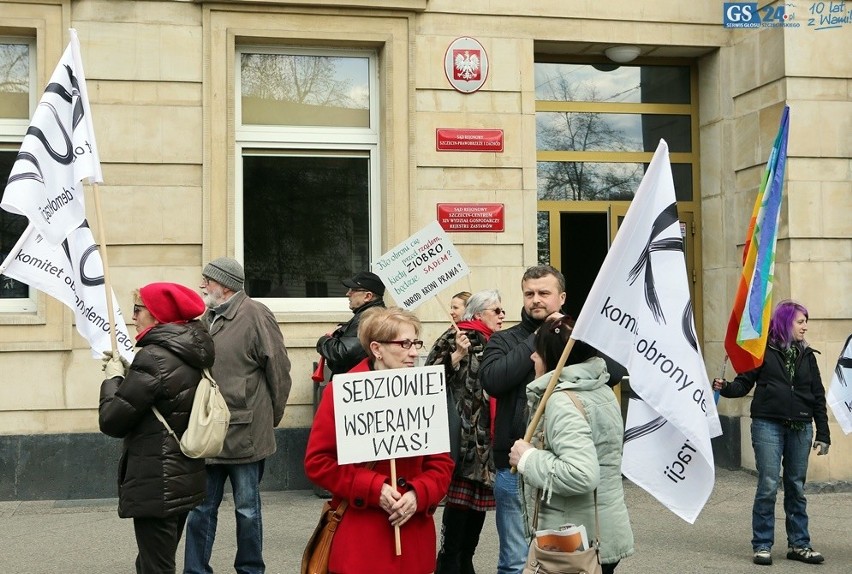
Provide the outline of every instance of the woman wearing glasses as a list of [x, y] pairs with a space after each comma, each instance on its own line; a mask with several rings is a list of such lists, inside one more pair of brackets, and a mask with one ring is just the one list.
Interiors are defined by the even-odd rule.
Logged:
[[[446, 453], [395, 459], [397, 484], [390, 484], [390, 460], [381, 460], [374, 463], [338, 464], [333, 393], [335, 385], [334, 380], [325, 390], [314, 420], [306, 451], [305, 466], [306, 475], [313, 483], [333, 493], [331, 505], [335, 507], [345, 500], [349, 504], [333, 540], [329, 562], [329, 572], [335, 574], [428, 574], [434, 572], [436, 539], [433, 515], [439, 503], [446, 494], [453, 467], [452, 458]], [[419, 319], [410, 312], [397, 308], [376, 308], [367, 311], [360, 320], [358, 338], [369, 356], [348, 372], [353, 373], [413, 367], [424, 341], [418, 339], [421, 326]], [[398, 557], [395, 552], [395, 526], [399, 526], [402, 552]]]
[[136, 325], [138, 349], [131, 364], [125, 365], [122, 357], [106, 358], [99, 407], [99, 425], [102, 432], [112, 437], [123, 439], [123, 451], [118, 467], [118, 513], [121, 518], [132, 518], [138, 549], [136, 572], [142, 574], [175, 573], [175, 556], [189, 511], [204, 500], [206, 483], [205, 460], [185, 457], [178, 443], [151, 409], [156, 406], [178, 437], [187, 429], [190, 412], [202, 371], [214, 364], [214, 343], [206, 328], [196, 318], [206, 311], [204, 302], [193, 289], [174, 283], [151, 283], [134, 292], [133, 318]]
[[450, 328], [436, 341], [426, 361], [427, 365], [444, 365], [451, 408], [455, 410], [461, 420], [459, 448], [456, 465], [442, 519], [442, 534], [436, 574], [474, 574], [473, 559], [487, 511], [495, 508], [493, 485], [495, 471], [491, 448], [491, 416], [489, 400], [479, 381], [479, 366], [484, 348], [491, 334], [501, 329], [505, 315], [499, 292], [495, 290], [484, 290], [474, 294], [468, 299], [462, 319], [457, 325], [458, 329]]

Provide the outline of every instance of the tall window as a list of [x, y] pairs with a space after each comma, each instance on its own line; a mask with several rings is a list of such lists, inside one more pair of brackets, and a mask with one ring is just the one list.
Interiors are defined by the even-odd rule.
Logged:
[[661, 138], [668, 143], [677, 200], [680, 209], [695, 211], [698, 206], [695, 184], [698, 180], [697, 111], [694, 75], [689, 65], [621, 65], [543, 61], [535, 63], [536, 111], [538, 223], [539, 262], [551, 262], [551, 222], [554, 214], [544, 209], [559, 210], [557, 202], [597, 202], [601, 205], [627, 204], [632, 200]]
[[[0, 193], [4, 192], [10, 172], [29, 122], [35, 101], [35, 43], [29, 39], [0, 37]], [[26, 285], [0, 274], [0, 311], [26, 312], [35, 311], [35, 292]], [[27, 226], [27, 218], [0, 209], [0, 263], [4, 260]]]
[[566, 276], [568, 299], [564, 311], [576, 316], [580, 311], [661, 139], [665, 139], [668, 145], [684, 248], [684, 255], [697, 328], [701, 331], [700, 214], [697, 82], [694, 65], [684, 61], [662, 61], [624, 65], [607, 62], [581, 62], [558, 56], [542, 56], [535, 65], [537, 160], [538, 260], [570, 271]]
[[536, 63], [535, 68], [538, 165], [538, 200], [582, 201], [587, 200], [631, 200], [661, 137], [667, 141], [672, 158], [672, 167], [678, 201], [691, 201], [693, 193], [693, 143], [690, 66], [629, 66], [546, 63]]
[[238, 153], [237, 228], [237, 255], [243, 258], [249, 295], [265, 299], [276, 310], [304, 309], [307, 302], [312, 310], [327, 309], [326, 299], [346, 295], [341, 280], [367, 268], [380, 245], [378, 186], [378, 153], [376, 61], [374, 52], [295, 50], [265, 50], [247, 47], [238, 51], [238, 100], [237, 149]]

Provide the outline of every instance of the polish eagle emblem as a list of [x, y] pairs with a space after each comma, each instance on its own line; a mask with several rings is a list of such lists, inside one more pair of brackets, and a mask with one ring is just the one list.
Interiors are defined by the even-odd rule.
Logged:
[[470, 81], [475, 81], [480, 79], [481, 65], [481, 60], [479, 50], [472, 50], [467, 49], [463, 50], [458, 50], [454, 51], [454, 73], [455, 79]]

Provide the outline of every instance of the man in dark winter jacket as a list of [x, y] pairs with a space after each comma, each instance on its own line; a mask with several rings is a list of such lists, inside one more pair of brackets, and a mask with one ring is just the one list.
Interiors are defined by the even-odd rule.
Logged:
[[336, 330], [319, 338], [316, 345], [316, 350], [325, 360], [326, 365], [333, 375], [347, 372], [367, 356], [357, 336], [359, 321], [364, 311], [376, 307], [385, 307], [383, 299], [385, 288], [380, 278], [372, 272], [359, 272], [353, 278], [341, 281], [348, 289], [346, 294], [349, 300], [349, 307], [355, 315], [348, 322], [338, 325]]
[[526, 403], [526, 385], [534, 379], [534, 364], [530, 358], [534, 350], [534, 335], [539, 326], [551, 315], [561, 316], [560, 310], [565, 301], [565, 279], [561, 272], [550, 266], [537, 266], [527, 269], [522, 278], [522, 287], [524, 303], [520, 324], [493, 334], [484, 351], [480, 366], [480, 378], [483, 388], [498, 401], [494, 427], [493, 453], [496, 470], [494, 489], [496, 504], [496, 518], [499, 543], [498, 574], [521, 574], [527, 557], [528, 547], [517, 474], [512, 474], [509, 463], [509, 451], [516, 440], [524, 436], [527, 422]]
[[212, 571], [209, 564], [216, 532], [218, 509], [223, 496], [226, 479], [230, 482], [233, 493], [236, 519], [237, 547], [234, 568], [238, 574], [261, 574], [266, 570], [262, 554], [263, 534], [259, 486], [264, 472], [265, 459], [276, 452], [275, 430], [282, 418], [291, 387], [290, 363], [281, 330], [272, 312], [265, 306], [249, 297], [244, 290], [244, 269], [234, 258], [220, 257], [207, 264], [203, 270], [201, 287], [208, 310], [203, 319], [215, 343], [216, 359], [212, 372], [229, 407], [231, 418], [223, 450], [216, 458], [207, 459], [207, 495], [203, 503], [191, 512], [187, 521], [184, 574], [204, 574]]

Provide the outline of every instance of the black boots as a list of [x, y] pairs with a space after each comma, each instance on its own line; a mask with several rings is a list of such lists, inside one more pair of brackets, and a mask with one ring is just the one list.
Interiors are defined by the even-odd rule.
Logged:
[[485, 512], [456, 507], [446, 506], [443, 515], [441, 533], [441, 548], [438, 554], [435, 574], [475, 574], [472, 561], [485, 519]]
[[462, 534], [462, 546], [460, 554], [460, 574], [476, 574], [473, 565], [473, 559], [483, 526], [486, 515], [485, 511], [465, 510], [466, 517], [465, 528]]

